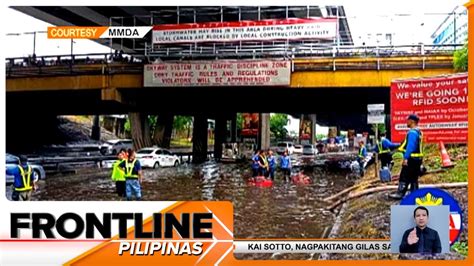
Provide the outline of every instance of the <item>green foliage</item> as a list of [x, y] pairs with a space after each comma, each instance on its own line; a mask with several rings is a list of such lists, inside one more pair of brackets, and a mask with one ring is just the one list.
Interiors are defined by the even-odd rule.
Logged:
[[173, 123], [173, 127], [177, 132], [182, 131], [188, 129], [192, 124], [192, 117], [190, 116], [175, 116], [174, 119]]
[[455, 167], [442, 174], [442, 180], [448, 182], [467, 182], [468, 180], [468, 163], [467, 158], [463, 160], [457, 161]]
[[130, 134], [131, 132], [131, 126], [130, 119], [127, 117], [126, 121], [124, 125], [124, 127], [125, 133]]
[[288, 115], [284, 114], [275, 114], [270, 117], [270, 130], [277, 140], [285, 139], [288, 133], [287, 129], [285, 127], [288, 123]]
[[241, 131], [242, 130], [243, 118], [242, 113], [237, 113], [236, 120], [236, 126], [238, 131]]
[[468, 253], [468, 247], [467, 242], [463, 242], [457, 241], [451, 246], [451, 250], [456, 252], [466, 257], [467, 257]]
[[321, 140], [327, 137], [327, 135], [325, 134], [316, 134], [316, 138], [317, 140]]
[[157, 116], [155, 115], [149, 115], [148, 118], [149, 125], [151, 130], [153, 130], [155, 128], [157, 120]]
[[379, 134], [383, 132], [386, 132], [386, 129], [385, 124], [372, 124], [372, 127], [371, 128], [374, 133], [375, 133], [376, 127], [378, 127], [378, 132]]
[[467, 71], [468, 67], [468, 51], [467, 42], [463, 47], [463, 48], [456, 51], [455, 52], [453, 56], [453, 65], [456, 71], [463, 72]]

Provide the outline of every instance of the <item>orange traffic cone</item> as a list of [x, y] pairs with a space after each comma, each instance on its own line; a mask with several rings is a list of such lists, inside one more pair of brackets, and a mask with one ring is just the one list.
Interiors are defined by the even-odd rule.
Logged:
[[441, 141], [440, 140], [439, 147], [440, 145], [440, 149], [442, 164], [442, 168], [446, 168], [453, 167], [454, 165], [451, 161], [448, 153], [447, 152], [443, 142]]

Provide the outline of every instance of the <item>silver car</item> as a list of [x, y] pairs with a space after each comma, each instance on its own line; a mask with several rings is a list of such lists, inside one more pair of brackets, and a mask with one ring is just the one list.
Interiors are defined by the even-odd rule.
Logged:
[[[43, 180], [46, 178], [46, 174], [43, 167], [41, 165], [33, 164], [28, 164], [32, 167], [33, 175], [35, 180]], [[13, 168], [17, 168], [20, 163], [19, 157], [6, 153], [6, 169], [7, 171]], [[9, 184], [14, 182], [14, 176], [6, 174], [6, 183]]]
[[100, 146], [100, 152], [104, 155], [115, 155], [122, 149], [129, 150], [127, 149], [132, 149], [134, 148], [133, 141], [130, 139], [113, 139], [115, 140], [110, 140]]
[[303, 155], [316, 155], [318, 152], [316, 147], [314, 147], [316, 146], [311, 144], [307, 144], [303, 146]]

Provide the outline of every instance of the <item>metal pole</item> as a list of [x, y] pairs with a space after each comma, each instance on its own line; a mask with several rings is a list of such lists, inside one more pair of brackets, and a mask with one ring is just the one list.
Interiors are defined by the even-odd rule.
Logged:
[[[110, 45], [110, 52], [112, 55], [113, 51], [113, 39], [111, 38], [109, 39]], [[109, 17], [109, 26], [112, 26], [112, 17]]]
[[[379, 177], [378, 168], [378, 153], [381, 151], [377, 151], [379, 152], [375, 153], [375, 176], [378, 180]], [[378, 124], [374, 124], [376, 125], [375, 132], [375, 139], [376, 143], [374, 144], [377, 144], [378, 140]]]
[[454, 44], [457, 44], [456, 27], [456, 13], [457, 12], [453, 11], [454, 19], [453, 25], [454, 25], [453, 33], [454, 35], [453, 34], [454, 40]]
[[220, 7], [221, 22], [223, 22], [223, 21], [224, 17], [223, 19], [224, 14], [223, 10], [223, 6]]
[[339, 37], [340, 33], [339, 35], [339, 6], [336, 6], [336, 16], [337, 20], [336, 33], [336, 45], [339, 50], [340, 37], [339, 39]]
[[33, 55], [35, 55], [35, 51], [36, 41], [36, 32], [37, 31], [33, 32], [34, 37], [33, 42]]
[[[121, 40], [120, 49], [121, 47], [120, 51], [123, 51], [123, 38], [119, 39]], [[121, 17], [121, 26], [124, 26], [124, 17]]]

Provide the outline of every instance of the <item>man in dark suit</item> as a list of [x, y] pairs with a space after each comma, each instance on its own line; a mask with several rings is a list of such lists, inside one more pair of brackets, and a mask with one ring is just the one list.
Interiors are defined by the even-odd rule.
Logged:
[[414, 211], [414, 217], [416, 225], [413, 229], [406, 230], [402, 238], [402, 241], [400, 247], [400, 253], [441, 253], [442, 248], [439, 236], [437, 231], [428, 227], [427, 227], [429, 215], [428, 209], [422, 206], [418, 206]]

